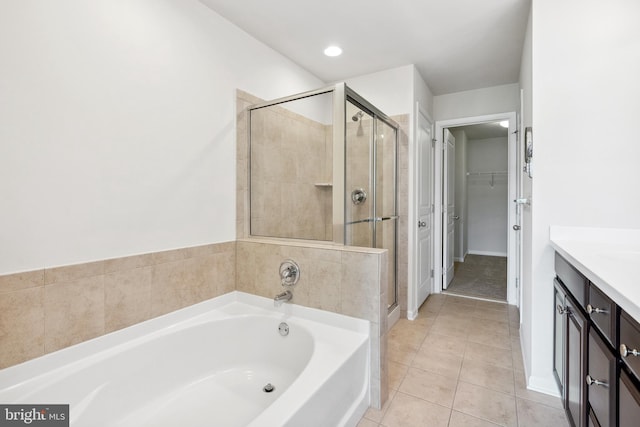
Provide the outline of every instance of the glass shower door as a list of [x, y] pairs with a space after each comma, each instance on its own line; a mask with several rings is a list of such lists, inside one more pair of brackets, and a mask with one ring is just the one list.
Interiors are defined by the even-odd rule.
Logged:
[[396, 272], [397, 260], [396, 245], [398, 217], [397, 212], [397, 184], [396, 180], [397, 174], [397, 148], [396, 129], [376, 117], [375, 122], [376, 135], [375, 142], [375, 160], [374, 164], [376, 200], [374, 232], [374, 247], [388, 250], [389, 266], [387, 270], [388, 274], [388, 287], [387, 291], [389, 306], [393, 307], [397, 303], [396, 286]]
[[347, 101], [345, 135], [345, 245], [388, 249], [388, 294], [389, 309], [397, 306], [396, 267], [397, 263], [396, 254], [397, 216], [396, 207], [397, 146], [396, 129], [366, 110]]
[[375, 211], [374, 182], [371, 165], [373, 157], [373, 116], [350, 102], [347, 102], [346, 115], [345, 138], [345, 194], [345, 244], [353, 246], [374, 247], [374, 217]]

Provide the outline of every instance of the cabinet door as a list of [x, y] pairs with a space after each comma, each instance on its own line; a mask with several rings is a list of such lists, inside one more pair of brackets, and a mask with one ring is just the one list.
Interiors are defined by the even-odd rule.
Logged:
[[567, 321], [565, 299], [565, 295], [557, 280], [554, 280], [554, 287], [555, 300], [554, 321], [554, 374], [560, 390], [561, 397], [564, 401], [565, 395], [564, 379], [565, 347], [565, 340]]
[[565, 376], [566, 397], [565, 399], [568, 418], [572, 425], [576, 427], [584, 427], [586, 424], [586, 363], [587, 329], [586, 318], [572, 302], [568, 297], [566, 303], [568, 314], [568, 324], [566, 345]]
[[640, 418], [640, 391], [633, 383], [627, 374], [622, 370], [620, 374], [619, 393], [619, 426], [621, 427], [638, 425]]
[[601, 427], [615, 427], [615, 404], [616, 400], [615, 373], [616, 359], [605, 343], [592, 327], [589, 333], [588, 362], [588, 372], [585, 377], [587, 386], [587, 392], [589, 404], [597, 419]]

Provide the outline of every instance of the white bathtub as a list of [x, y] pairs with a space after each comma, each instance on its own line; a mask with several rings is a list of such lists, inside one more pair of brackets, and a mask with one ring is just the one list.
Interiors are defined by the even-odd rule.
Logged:
[[[71, 425], [79, 427], [117, 426], [192, 427], [200, 426], [311, 427], [355, 426], [369, 404], [369, 325], [366, 321], [285, 303], [274, 309], [272, 300], [238, 292], [225, 295], [0, 371], [0, 403], [45, 404], [70, 404]], [[289, 334], [281, 337], [278, 325], [284, 321], [289, 325]], [[276, 387], [271, 393], [264, 392], [263, 388], [268, 382]]]

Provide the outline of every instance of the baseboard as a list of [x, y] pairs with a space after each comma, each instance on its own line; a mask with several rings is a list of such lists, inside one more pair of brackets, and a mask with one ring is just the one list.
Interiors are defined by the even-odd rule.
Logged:
[[387, 331], [391, 329], [399, 319], [400, 317], [400, 311], [401, 311], [399, 306], [396, 306], [392, 312], [388, 314]]
[[561, 397], [558, 388], [558, 386], [553, 376], [549, 377], [538, 377], [532, 376], [528, 378], [527, 389], [556, 397]]
[[505, 252], [482, 251], [473, 250], [469, 250], [468, 253], [470, 255], [475, 255], [492, 256], [503, 257], [507, 257], [507, 253]]
[[[525, 356], [524, 351], [522, 351], [523, 358], [523, 362], [526, 384], [527, 389], [560, 398], [561, 396], [560, 391], [556, 382], [552, 375], [548, 377], [544, 377], [530, 376], [528, 370], [528, 365]], [[520, 345], [521, 349], [525, 349], [522, 342], [524, 336], [520, 334]]]
[[454, 261], [459, 262], [464, 262], [464, 258], [462, 257], [454, 257]]

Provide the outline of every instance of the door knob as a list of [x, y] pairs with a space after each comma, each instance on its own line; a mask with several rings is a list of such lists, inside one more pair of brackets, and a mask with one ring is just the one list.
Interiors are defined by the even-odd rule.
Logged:
[[517, 225], [513, 225], [513, 230], [518, 231], [521, 229], [521, 226], [516, 224]]
[[460, 216], [456, 215], [452, 217], [454, 221], [455, 220], [459, 220], [460, 218]]
[[421, 228], [426, 226], [426, 222], [424, 221], [419, 221], [418, 223], [418, 227]]

